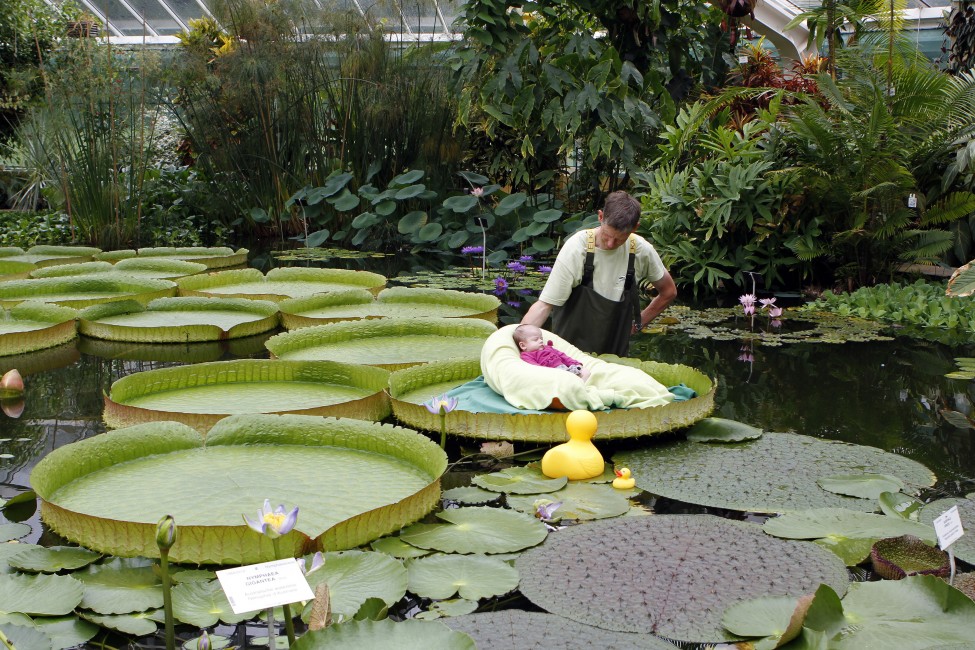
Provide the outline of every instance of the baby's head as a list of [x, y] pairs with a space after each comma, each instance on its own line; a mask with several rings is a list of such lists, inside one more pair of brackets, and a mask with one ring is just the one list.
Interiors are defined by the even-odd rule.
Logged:
[[520, 325], [513, 331], [513, 338], [521, 351], [526, 352], [537, 350], [545, 346], [540, 328], [532, 325]]

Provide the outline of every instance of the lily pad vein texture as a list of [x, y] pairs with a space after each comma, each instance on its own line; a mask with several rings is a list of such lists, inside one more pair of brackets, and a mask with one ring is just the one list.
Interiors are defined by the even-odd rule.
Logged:
[[254, 563], [275, 558], [270, 540], [246, 527], [241, 514], [257, 511], [266, 498], [277, 504], [301, 508], [296, 528], [281, 539], [282, 547], [296, 556], [318, 550], [354, 548], [421, 518], [439, 503], [440, 477], [447, 466], [445, 452], [429, 439], [410, 430], [363, 421], [294, 415], [245, 415], [226, 418], [212, 428], [206, 438], [189, 427], [175, 422], [149, 423], [121, 429], [61, 447], [44, 458], [33, 470], [30, 481], [41, 500], [41, 519], [65, 537], [94, 550], [122, 557], [158, 557], [155, 541], [155, 524], [165, 514], [173, 515], [181, 531], [169, 555], [173, 562], [228, 564]]
[[876, 499], [860, 499], [833, 493], [821, 488], [816, 481], [824, 476], [862, 472], [886, 473], [896, 476], [908, 485], [919, 488], [933, 486], [936, 477], [929, 469], [913, 460], [875, 448], [790, 433], [767, 432], [760, 438], [746, 442], [709, 444], [683, 441], [637, 450], [617, 453], [613, 458], [615, 465], [629, 467], [636, 478], [638, 487], [657, 495], [700, 505], [752, 512], [788, 512], [813, 508], [833, 507], [871, 512], [878, 508]]
[[531, 602], [552, 613], [604, 629], [651, 634], [685, 642], [710, 643], [737, 640], [721, 626], [721, 615], [731, 604], [762, 596], [798, 596], [814, 592], [823, 582], [843, 594], [849, 582], [845, 566], [837, 556], [811, 543], [780, 540], [764, 534], [759, 526], [708, 515], [660, 515], [600, 521], [563, 529], [551, 534], [543, 545], [524, 552], [515, 562], [521, 576], [521, 591]]

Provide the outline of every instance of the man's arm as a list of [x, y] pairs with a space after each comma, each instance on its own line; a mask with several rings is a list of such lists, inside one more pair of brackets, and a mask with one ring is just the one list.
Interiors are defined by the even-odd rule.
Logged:
[[542, 328], [549, 316], [554, 306], [539, 299], [530, 306], [520, 323], [524, 325], [533, 325], [537, 327]]
[[669, 272], [665, 272], [664, 276], [658, 280], [652, 283], [657, 293], [657, 294], [649, 304], [641, 313], [641, 329], [648, 326], [674, 299], [677, 294], [676, 286]]

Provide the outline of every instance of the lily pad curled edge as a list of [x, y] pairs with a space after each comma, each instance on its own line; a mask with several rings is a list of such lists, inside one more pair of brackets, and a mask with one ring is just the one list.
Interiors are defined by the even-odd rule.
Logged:
[[[176, 284], [168, 280], [163, 280], [129, 277], [118, 274], [97, 274], [87, 276], [34, 279], [10, 281], [0, 284], [0, 306], [12, 306], [28, 300], [34, 300], [53, 303], [76, 308], [85, 308], [93, 305], [121, 300], [135, 300], [145, 304], [157, 298], [173, 296], [176, 292]], [[52, 300], [44, 300], [45, 296], [57, 297]]]
[[25, 301], [7, 310], [0, 309], [0, 318], [35, 324], [44, 324], [48, 326], [24, 331], [0, 332], [0, 348], [5, 356], [20, 354], [57, 346], [72, 340], [77, 336], [77, 309], [33, 301]]
[[733, 420], [715, 417], [708, 417], [696, 423], [689, 431], [687, 435], [687, 440], [698, 442], [737, 442], [759, 438], [762, 434], [762, 430], [747, 424]]
[[[414, 493], [380, 507], [374, 507], [317, 533], [316, 521], [306, 514], [291, 532], [280, 539], [281, 548], [295, 556], [321, 550], [338, 550], [360, 546], [421, 518], [439, 503], [441, 476], [446, 467], [446, 454], [429, 439], [407, 429], [363, 421], [293, 415], [244, 415], [223, 419], [208, 433], [205, 446], [244, 446], [266, 460], [277, 446], [335, 447], [386, 456], [411, 466], [430, 483]], [[144, 521], [124, 521], [87, 515], [60, 507], [57, 503], [58, 490], [80, 478], [120, 463], [203, 448], [203, 436], [189, 427], [176, 422], [158, 422], [129, 427], [67, 445], [51, 452], [32, 471], [31, 482], [41, 501], [41, 518], [59, 534], [94, 550], [122, 557], [159, 557], [155, 537], [156, 520], [165, 513], [147, 514]], [[204, 564], [244, 564], [270, 560], [276, 557], [270, 540], [247, 527], [238, 511], [224, 513], [226, 520], [241, 519], [238, 526], [179, 525], [180, 518], [192, 520], [193, 499], [186, 499], [189, 514], [171, 512], [180, 528], [179, 539], [170, 552], [171, 561]], [[193, 484], [193, 477], [173, 477], [173, 486]], [[209, 498], [206, 494], [191, 493], [197, 498]], [[363, 489], [372, 489], [371, 484], [364, 484]], [[308, 536], [303, 530], [316, 531]]]
[[242, 284], [253, 284], [257, 290], [263, 285], [273, 282], [294, 283], [315, 283], [348, 285], [348, 288], [364, 288], [376, 294], [386, 285], [386, 278], [378, 273], [338, 269], [280, 267], [272, 269], [265, 275], [260, 270], [252, 268], [222, 271], [179, 278], [177, 282], [180, 296], [204, 296], [216, 294], [231, 297], [272, 300], [279, 302], [291, 296], [270, 290], [266, 293], [256, 292], [229, 293], [215, 292], [215, 289]]

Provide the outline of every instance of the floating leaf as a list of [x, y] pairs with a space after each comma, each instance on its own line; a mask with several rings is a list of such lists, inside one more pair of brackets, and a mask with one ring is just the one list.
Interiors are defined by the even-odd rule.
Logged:
[[36, 650], [52, 650], [53, 647], [51, 638], [42, 631], [34, 627], [24, 626], [5, 623], [0, 623], [0, 632], [3, 636], [3, 642], [5, 647], [9, 647], [15, 650], [23, 649]]
[[823, 508], [788, 513], [768, 519], [763, 525], [763, 530], [770, 535], [791, 539], [815, 539], [828, 537], [863, 538], [882, 538], [910, 534], [932, 542], [936, 539], [934, 529], [928, 525], [899, 518], [835, 508]]
[[[345, 551], [326, 553], [324, 567], [308, 575], [308, 582], [313, 591], [323, 582], [328, 583], [332, 615], [352, 618], [369, 598], [379, 598], [389, 606], [400, 600], [407, 590], [407, 571], [399, 560], [379, 552]], [[307, 620], [313, 604], [309, 603], [302, 614], [303, 620]]]
[[9, 566], [28, 572], [56, 573], [64, 569], [72, 570], [81, 568], [99, 559], [102, 555], [84, 548], [56, 546], [47, 548], [37, 547], [30, 547], [17, 554], [10, 557], [7, 561]]
[[762, 434], [762, 430], [738, 421], [715, 417], [707, 417], [692, 426], [687, 435], [688, 440], [698, 442], [737, 442], [759, 438]]
[[31, 533], [32, 528], [29, 525], [21, 523], [5, 523], [0, 525], [0, 543], [16, 540], [26, 536]]
[[82, 601], [83, 587], [81, 582], [69, 576], [42, 574], [34, 575], [0, 574], [0, 612], [18, 612], [31, 615], [52, 616], [60, 616], [70, 613]]
[[387, 619], [379, 621], [354, 621], [303, 634], [292, 647], [293, 650], [329, 650], [335, 648], [354, 648], [358, 650], [429, 650], [433, 648], [448, 648], [452, 650], [477, 650], [473, 640], [464, 633], [451, 630], [440, 622], [410, 619], [397, 623]]
[[[799, 634], [801, 627], [801, 622], [812, 596], [808, 595], [797, 603], [797, 598], [787, 597], [764, 597], [738, 602], [727, 608], [722, 615], [722, 625], [733, 634], [743, 637], [770, 637], [778, 644], [787, 642]], [[797, 612], [797, 605], [801, 615], [794, 624], [793, 620]], [[805, 605], [801, 604], [802, 600], [806, 600]]]
[[817, 480], [818, 485], [824, 489], [839, 494], [864, 499], [877, 499], [885, 492], [897, 492], [906, 488], [898, 477], [886, 474], [864, 473], [862, 474], [848, 474], [823, 477]]
[[102, 303], [124, 300], [136, 300], [144, 304], [161, 297], [175, 296], [177, 284], [168, 280], [132, 277], [116, 273], [104, 273], [88, 276], [47, 278], [9, 281], [0, 284], [0, 307], [10, 307], [29, 300], [71, 307], [79, 309]]
[[140, 559], [126, 560], [115, 558], [109, 562], [89, 567], [86, 571], [76, 572], [73, 576], [85, 584], [85, 594], [80, 606], [102, 615], [125, 614], [161, 608], [163, 604], [163, 591], [160, 580], [150, 562]]
[[849, 567], [857, 566], [869, 558], [872, 546], [877, 539], [876, 537], [862, 538], [850, 538], [832, 535], [824, 538], [813, 539], [814, 543], [836, 554]]
[[139, 637], [150, 635], [155, 633], [157, 629], [157, 622], [152, 618], [158, 611], [152, 612], [146, 612], [116, 615], [101, 615], [85, 611], [80, 612], [81, 618], [97, 625], [129, 635]]
[[443, 600], [432, 602], [427, 610], [419, 613], [414, 617], [423, 620], [433, 620], [438, 618], [459, 616], [469, 614], [475, 611], [478, 606], [478, 602], [468, 600], [461, 598], [456, 599]]
[[173, 613], [175, 618], [180, 621], [199, 628], [208, 628], [222, 622], [232, 625], [256, 616], [259, 612], [255, 611], [235, 614], [227, 598], [218, 581], [206, 582], [189, 582], [176, 585], [172, 590]]
[[541, 543], [548, 534], [544, 524], [533, 517], [519, 512], [486, 507], [468, 507], [437, 512], [437, 516], [448, 524], [415, 524], [402, 531], [400, 536], [404, 541], [422, 548], [429, 548], [449, 553], [504, 553], [517, 551]]
[[3, 328], [0, 332], [0, 346], [5, 356], [26, 353], [41, 349], [55, 347], [73, 340], [77, 335], [77, 311], [72, 308], [32, 301], [26, 301], [7, 310], [0, 308], [0, 318], [3, 322]]
[[[975, 496], [969, 495], [966, 499], [952, 498], [935, 500], [923, 506], [919, 515], [919, 519], [922, 523], [933, 525], [934, 520], [952, 507], [957, 505], [960, 518], [966, 527], [971, 528], [975, 522]], [[956, 557], [970, 564], [975, 564], [975, 534], [968, 532], [952, 544], [950, 547]]]
[[476, 600], [502, 595], [514, 590], [518, 585], [518, 571], [504, 561], [484, 555], [437, 555], [415, 560], [409, 564], [409, 590], [422, 597], [440, 600], [452, 597], [456, 594], [465, 599]]
[[400, 559], [406, 559], [428, 555], [431, 551], [427, 549], [422, 549], [405, 542], [398, 537], [384, 537], [370, 543], [371, 548], [376, 551]]
[[566, 485], [568, 480], [566, 477], [550, 478], [543, 474], [539, 467], [525, 466], [504, 469], [493, 473], [475, 476], [471, 481], [476, 485], [489, 491], [513, 494], [536, 494], [553, 492], [562, 488]]
[[489, 503], [500, 498], [500, 493], [473, 486], [464, 486], [445, 490], [442, 495], [442, 499], [465, 505], [481, 505]]
[[917, 499], [908, 495], [897, 492], [884, 492], [879, 497], [878, 501], [882, 512], [886, 515], [899, 517], [905, 519], [916, 521], [923, 503]]
[[181, 296], [210, 296], [259, 299], [277, 301], [285, 299], [363, 287], [377, 294], [385, 285], [386, 277], [375, 273], [340, 269], [282, 267], [272, 269], [265, 275], [255, 268], [222, 271], [177, 279]]
[[100, 630], [98, 626], [72, 615], [62, 617], [38, 617], [34, 619], [34, 623], [38, 629], [46, 634], [50, 639], [54, 649], [58, 650], [80, 646], [96, 636]]
[[[625, 514], [631, 507], [625, 492], [604, 484], [574, 483], [567, 484], [564, 489], [544, 495], [549, 499], [563, 502], [555, 514], [563, 520], [591, 520], [619, 516]], [[520, 497], [509, 496], [507, 500], [509, 507], [526, 513], [535, 514], [534, 503], [538, 496]]]

